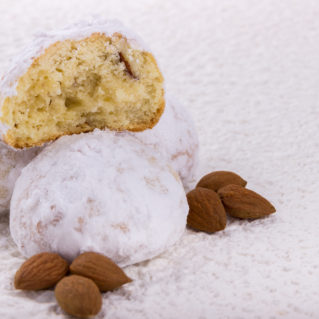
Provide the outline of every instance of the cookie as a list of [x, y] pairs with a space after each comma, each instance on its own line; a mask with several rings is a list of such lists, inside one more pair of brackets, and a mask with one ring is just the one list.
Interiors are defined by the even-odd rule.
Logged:
[[176, 242], [184, 232], [188, 208], [185, 192], [179, 177], [165, 158], [135, 137], [126, 132], [120, 133], [96, 130], [91, 133], [62, 137], [45, 148], [22, 172], [16, 183], [11, 202], [10, 217], [10, 229], [12, 237], [23, 254], [28, 257], [44, 251], [52, 251], [71, 261], [79, 254], [86, 251], [94, 251], [104, 254], [120, 265], [123, 266], [149, 259], [161, 253]]
[[4, 213], [9, 210], [10, 205], [10, 201], [12, 194], [15, 182], [24, 167], [40, 152], [41, 148], [35, 148], [24, 150], [15, 150], [5, 144], [0, 142], [0, 214]]
[[145, 144], [146, 144], [153, 148], [167, 158], [172, 166], [179, 174], [186, 190], [189, 190], [193, 187], [197, 177], [198, 159], [199, 145], [197, 133], [193, 120], [187, 109], [182, 105], [173, 97], [169, 95], [166, 99], [166, 105], [164, 113], [155, 127], [141, 132], [131, 133], [136, 137]]
[[154, 57], [139, 38], [116, 21], [96, 21], [79, 23], [59, 31], [46, 34], [39, 34], [31, 45], [15, 59], [12, 66], [0, 81], [0, 100], [2, 137], [4, 142], [16, 148], [32, 147], [56, 139], [60, 136], [92, 131], [96, 128], [102, 129], [140, 131], [153, 127], [158, 121], [165, 107], [163, 78]]

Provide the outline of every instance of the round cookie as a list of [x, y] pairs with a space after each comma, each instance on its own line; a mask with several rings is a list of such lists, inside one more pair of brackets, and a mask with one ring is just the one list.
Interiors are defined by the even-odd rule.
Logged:
[[196, 175], [198, 164], [199, 143], [195, 126], [191, 117], [186, 108], [177, 101], [171, 95], [166, 98], [166, 105], [164, 113], [157, 124], [153, 129], [149, 129], [142, 132], [131, 133], [144, 143], [155, 148], [159, 152], [160, 152], [168, 159], [172, 166], [179, 174], [186, 190], [189, 190], [193, 187], [197, 177]]
[[11, 235], [22, 253], [27, 257], [43, 251], [54, 251], [70, 261], [80, 253], [86, 251], [94, 251], [104, 254], [122, 266], [142, 261], [157, 255], [176, 242], [184, 232], [188, 208], [184, 189], [179, 177], [164, 158], [154, 154], [154, 150], [128, 134], [96, 130], [91, 133], [78, 135], [64, 136], [45, 148], [22, 172], [16, 183], [11, 202], [10, 223]]
[[39, 148], [34, 148], [26, 150], [15, 150], [0, 141], [0, 215], [5, 212], [9, 210], [11, 197], [16, 180], [20, 174], [22, 169], [37, 155], [40, 150]]
[[94, 20], [93, 22], [78, 23], [61, 30], [49, 33], [38, 34], [34, 41], [14, 61], [12, 66], [0, 81], [0, 103], [1, 113], [0, 117], [3, 139], [6, 143], [16, 148], [32, 147], [56, 139], [60, 136], [92, 131], [96, 128], [102, 129], [140, 131], [153, 127], [158, 121], [164, 109], [165, 103], [164, 97], [163, 78], [155, 59], [139, 38], [117, 21]]

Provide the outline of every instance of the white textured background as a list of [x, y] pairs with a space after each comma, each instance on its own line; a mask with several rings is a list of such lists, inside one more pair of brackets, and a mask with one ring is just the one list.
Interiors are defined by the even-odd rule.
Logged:
[[[277, 209], [277, 214], [265, 219], [253, 222], [230, 220], [225, 231], [212, 235], [189, 231], [175, 247], [153, 260], [125, 269], [135, 282], [112, 293], [105, 294], [103, 310], [97, 318], [155, 318], [199, 318], [246, 318], [319, 318], [319, 0], [230, 0], [182, 1], [160, 0], [156, 1], [48, 0], [0, 0], [0, 74], [4, 69], [11, 56], [29, 41], [31, 34], [38, 29], [49, 30], [87, 15], [97, 13], [106, 17], [119, 18], [139, 32], [154, 50], [166, 77], [167, 86], [189, 109], [193, 115], [198, 129], [201, 146], [201, 175], [212, 170], [233, 170], [249, 181], [248, 187], [262, 194], [273, 202]], [[9, 237], [7, 216], [0, 220], [0, 318], [67, 318], [57, 306], [52, 291], [37, 293], [23, 293], [12, 290], [12, 277], [23, 260]]]

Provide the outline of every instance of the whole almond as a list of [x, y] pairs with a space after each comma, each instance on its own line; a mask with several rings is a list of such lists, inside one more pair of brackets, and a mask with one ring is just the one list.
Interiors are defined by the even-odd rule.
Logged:
[[263, 217], [271, 214], [276, 211], [274, 207], [270, 202], [260, 195], [253, 191], [237, 185], [227, 185], [219, 190], [218, 193], [224, 205], [226, 212], [233, 217], [245, 219], [255, 219]]
[[226, 223], [227, 219], [225, 210], [216, 192], [209, 189], [199, 187], [194, 189], [187, 194], [187, 198], [189, 207], [189, 212], [187, 218], [187, 225], [193, 229], [206, 232], [211, 233], [222, 230], [226, 227]]
[[91, 279], [94, 281], [101, 291], [108, 291], [113, 290], [123, 285], [132, 281], [112, 260], [101, 254], [93, 252], [85, 252], [78, 256], [72, 263], [70, 267], [71, 273], [80, 275]]
[[55, 296], [60, 307], [67, 313], [73, 316], [81, 318], [85, 318], [97, 315], [101, 309], [102, 303], [102, 297], [100, 292], [96, 284], [90, 279], [80, 276], [76, 275], [72, 275], [62, 279], [57, 285], [55, 289]]
[[227, 185], [232, 184], [233, 184], [245, 187], [247, 183], [247, 182], [238, 175], [232, 172], [228, 171], [216, 171], [209, 174], [208, 174], [201, 178], [196, 187], [201, 187], [210, 189], [216, 191], [216, 192], [221, 188]]
[[50, 288], [54, 286], [61, 278], [65, 276], [69, 269], [68, 262], [61, 257], [57, 253], [43, 252], [45, 253], [40, 253], [33, 256], [29, 259], [25, 261], [15, 275], [14, 282], [15, 289], [30, 290], [40, 290]]

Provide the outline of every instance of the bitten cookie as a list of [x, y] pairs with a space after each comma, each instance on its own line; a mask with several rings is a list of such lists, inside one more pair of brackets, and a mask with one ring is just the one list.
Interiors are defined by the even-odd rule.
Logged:
[[10, 201], [14, 186], [16, 180], [20, 174], [22, 169], [37, 155], [40, 150], [39, 148], [34, 148], [26, 150], [15, 150], [11, 148], [5, 144], [0, 142], [0, 215], [8, 210], [10, 206]]
[[153, 127], [158, 121], [164, 109], [165, 102], [162, 75], [153, 56], [138, 37], [127, 30], [118, 21], [94, 21], [94, 23], [83, 22], [53, 33], [39, 34], [33, 44], [29, 47], [13, 62], [13, 66], [0, 81], [0, 97], [2, 137], [4, 142], [16, 148], [21, 148], [39, 145], [65, 135], [91, 131], [97, 128], [102, 129], [140, 131]]
[[83, 251], [94, 251], [104, 254], [122, 266], [142, 261], [153, 257], [162, 252], [177, 241], [184, 232], [188, 210], [185, 192], [179, 177], [166, 160], [158, 154], [154, 154], [154, 150], [126, 132], [120, 133], [96, 130], [91, 133], [62, 137], [44, 149], [22, 172], [16, 183], [11, 202], [10, 223], [11, 235], [22, 253], [27, 257], [43, 251], [55, 251], [70, 261]]
[[198, 158], [199, 144], [196, 129], [192, 119], [186, 108], [176, 101], [171, 95], [166, 98], [166, 105], [165, 110], [157, 125], [153, 129], [149, 129], [142, 132], [131, 133], [145, 144], [153, 147], [156, 151], [161, 153], [166, 157], [173, 167], [179, 174], [186, 190], [190, 190], [195, 182], [198, 163]]

